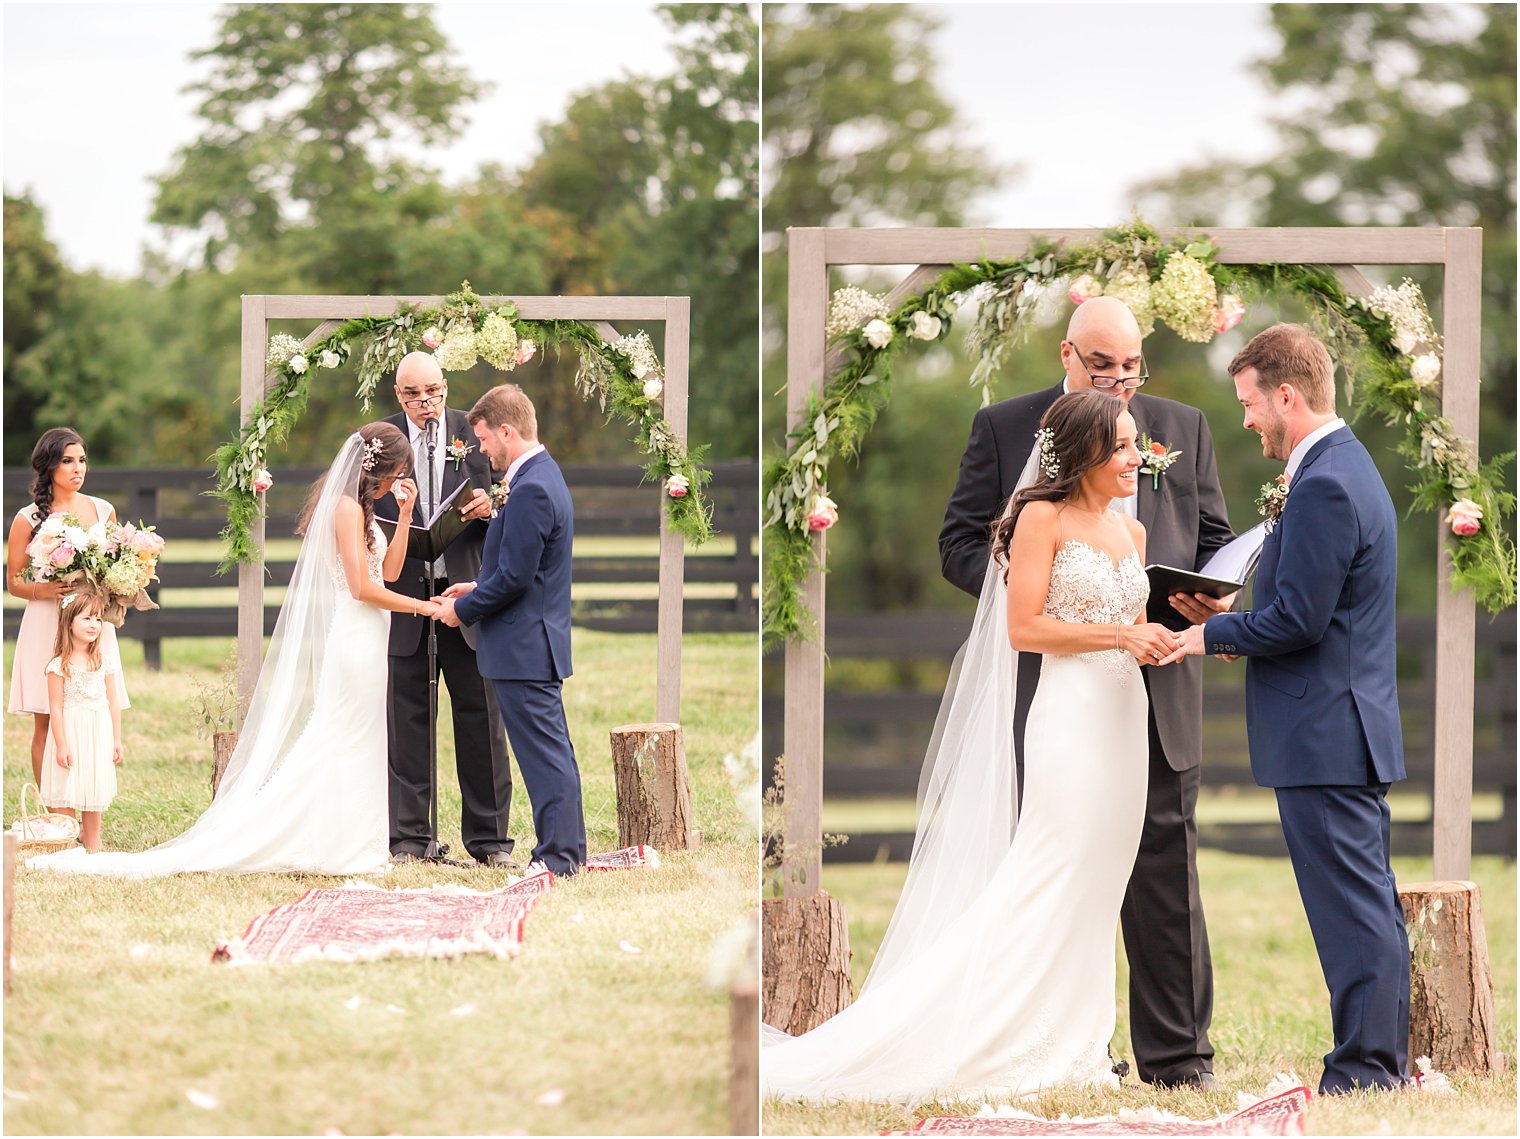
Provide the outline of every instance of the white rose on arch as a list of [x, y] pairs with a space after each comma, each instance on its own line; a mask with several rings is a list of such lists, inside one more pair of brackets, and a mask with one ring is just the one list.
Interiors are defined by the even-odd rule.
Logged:
[[658, 399], [662, 393], [663, 389], [663, 385], [661, 381], [658, 377], [652, 377], [644, 383], [642, 391], [645, 398], [651, 400]]
[[912, 314], [909, 336], [915, 339], [930, 341], [937, 339], [942, 329], [942, 322], [939, 317], [931, 315], [920, 309]]
[[288, 363], [289, 370], [296, 375], [304, 374], [307, 370], [308, 366], [308, 362], [305, 356], [300, 354], [291, 357]]
[[1438, 356], [1432, 353], [1427, 353], [1415, 357], [1411, 365], [1411, 376], [1420, 383], [1428, 383], [1434, 381], [1441, 373], [1441, 362]]
[[890, 324], [880, 318], [876, 318], [867, 323], [862, 331], [867, 343], [874, 348], [881, 349], [891, 342], [894, 333]]
[[319, 362], [322, 368], [330, 369], [337, 368], [342, 362], [340, 355], [336, 351], [327, 350], [321, 354]]

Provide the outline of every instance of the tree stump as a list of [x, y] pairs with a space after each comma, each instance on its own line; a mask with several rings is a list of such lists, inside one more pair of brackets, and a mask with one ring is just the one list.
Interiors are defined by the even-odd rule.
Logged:
[[1469, 880], [1404, 884], [1399, 891], [1411, 948], [1410, 1057], [1429, 1056], [1435, 1069], [1445, 1072], [1460, 1071], [1495, 1072], [1502, 1064], [1496, 1045], [1494, 997], [1479, 887]]
[[759, 1033], [760, 1029], [759, 990], [752, 975], [734, 983], [730, 990], [731, 1068], [729, 1095], [730, 1135], [759, 1135]]
[[853, 1003], [848, 930], [843, 906], [821, 889], [813, 896], [764, 900], [762, 913], [763, 1021], [795, 1036], [816, 1027]]
[[616, 788], [620, 847], [647, 843], [659, 850], [688, 849], [696, 845], [691, 825], [690, 791], [681, 726], [675, 723], [626, 724], [610, 731]]
[[17, 836], [7, 832], [4, 837], [3, 872], [4, 876], [3, 889], [3, 926], [4, 946], [3, 989], [6, 994], [11, 990], [12, 924], [14, 901], [14, 881], [17, 856]]
[[213, 734], [213, 769], [211, 777], [212, 795], [214, 799], [219, 789], [219, 785], [235, 749], [238, 739], [238, 733], [234, 731], [220, 731]]

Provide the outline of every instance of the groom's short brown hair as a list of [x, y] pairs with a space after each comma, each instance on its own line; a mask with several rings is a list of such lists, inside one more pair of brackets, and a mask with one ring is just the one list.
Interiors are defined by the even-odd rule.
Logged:
[[1228, 365], [1228, 373], [1233, 377], [1247, 368], [1255, 368], [1257, 375], [1257, 387], [1269, 394], [1282, 384], [1290, 384], [1301, 392], [1309, 409], [1316, 413], [1333, 412], [1335, 408], [1334, 385], [1334, 366], [1327, 349], [1304, 325], [1281, 322], [1257, 334]]
[[493, 387], [478, 399], [468, 414], [468, 420], [472, 425], [484, 420], [492, 428], [510, 424], [526, 440], [537, 442], [537, 425], [534, 405], [519, 385], [509, 383]]

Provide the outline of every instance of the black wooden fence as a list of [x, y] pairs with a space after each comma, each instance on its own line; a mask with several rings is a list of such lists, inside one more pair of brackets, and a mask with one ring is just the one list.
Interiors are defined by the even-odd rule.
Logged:
[[[825, 697], [824, 791], [827, 800], [913, 799], [950, 660], [969, 630], [970, 613], [830, 614], [827, 626], [828, 676]], [[1492, 621], [1480, 614], [1477, 625], [1473, 791], [1501, 797], [1501, 817], [1475, 819], [1473, 830], [1475, 853], [1516, 855], [1516, 628], [1513, 610]], [[1395, 790], [1430, 795], [1433, 786], [1435, 624], [1433, 615], [1410, 615], [1399, 618], [1399, 683], [1408, 779]], [[1203, 794], [1259, 795], [1250, 773], [1245, 727], [1243, 665], [1205, 664]], [[1273, 813], [1268, 821], [1200, 823], [1200, 844], [1237, 853], [1278, 856], [1287, 851]], [[906, 861], [912, 848], [911, 832], [854, 833], [845, 845], [825, 848], [826, 861]], [[783, 721], [781, 653], [770, 652], [764, 664], [763, 731], [771, 756], [779, 755]], [[1433, 843], [1429, 811], [1422, 819], [1394, 813], [1393, 841], [1396, 854], [1429, 854]]]
[[[657, 608], [659, 497], [636, 464], [563, 464], [563, 470], [575, 502], [577, 539], [650, 538], [633, 552], [615, 552], [616, 543], [600, 543], [604, 551], [575, 555], [573, 574], [576, 585], [607, 585], [609, 596], [588, 596], [575, 601], [574, 618], [577, 625], [602, 631], [654, 632]], [[87, 492], [112, 502], [120, 520], [153, 524], [168, 542], [207, 541], [198, 560], [161, 560], [151, 596], [170, 588], [179, 601], [187, 590], [228, 589], [236, 586], [236, 573], [216, 574], [220, 550], [215, 540], [226, 519], [222, 503], [203, 494], [212, 485], [205, 470], [180, 468], [95, 468], [90, 469]], [[752, 462], [723, 462], [711, 464], [716, 552], [687, 550], [684, 579], [689, 586], [702, 582], [701, 596], [685, 596], [683, 629], [695, 632], [754, 632], [757, 628], [758, 465]], [[129, 612], [120, 634], [142, 640], [149, 667], [159, 667], [163, 638], [236, 635], [237, 622], [235, 598], [225, 603], [171, 603], [158, 610]], [[275, 486], [268, 492], [267, 540], [290, 538], [306, 491], [322, 470], [315, 468], [274, 469]], [[3, 480], [7, 519], [29, 502], [30, 469], [5, 469]], [[294, 563], [290, 558], [266, 562], [267, 585], [288, 585]], [[3, 636], [15, 638], [20, 609], [6, 607]], [[273, 629], [279, 606], [271, 600], [264, 612], [265, 633]], [[610, 596], [619, 592], [636, 592], [634, 597]]]

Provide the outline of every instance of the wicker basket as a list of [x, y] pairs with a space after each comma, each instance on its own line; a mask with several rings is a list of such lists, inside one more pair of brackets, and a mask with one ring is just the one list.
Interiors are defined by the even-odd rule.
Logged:
[[[22, 787], [20, 806], [21, 817], [11, 828], [18, 836], [17, 850], [19, 854], [29, 856], [54, 852], [76, 845], [80, 832], [80, 824], [75, 817], [55, 812], [40, 811], [40, 793], [35, 785], [29, 782]], [[29, 791], [41, 813], [29, 815], [26, 805]]]

